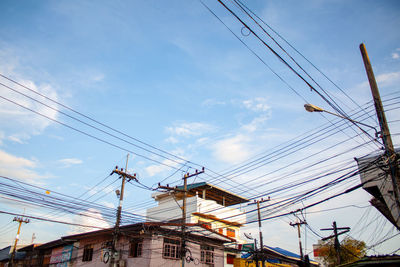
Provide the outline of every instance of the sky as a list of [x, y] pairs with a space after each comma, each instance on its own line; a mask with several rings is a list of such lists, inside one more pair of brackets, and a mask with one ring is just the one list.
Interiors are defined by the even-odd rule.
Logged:
[[[312, 189], [345, 174], [343, 170], [289, 191], [273, 191], [301, 180], [309, 180], [324, 172], [338, 170], [347, 164], [355, 165], [353, 158], [373, 153], [380, 147], [357, 128], [333, 116], [306, 112], [302, 106], [308, 102], [334, 112], [331, 106], [313, 91], [217, 1], [205, 0], [203, 5], [199, 0], [181, 1], [6, 1], [0, 3], [0, 126], [0, 175], [37, 186], [51, 196], [61, 193], [69, 196], [89, 198], [105, 207], [114, 208], [118, 205], [114, 190], [120, 186], [117, 175], [109, 175], [116, 165], [124, 168], [128, 152], [128, 171], [136, 174], [141, 184], [129, 183], [126, 188], [123, 210], [145, 215], [145, 209], [155, 204], [147, 187], [154, 188], [157, 183], [180, 184], [183, 174], [205, 166], [206, 172], [190, 182], [205, 181], [249, 198], [271, 196], [271, 203], [276, 203], [292, 194]], [[377, 121], [371, 106], [371, 96], [359, 48], [360, 43], [366, 44], [384, 104], [395, 146], [400, 144], [399, 104], [400, 58], [400, 7], [399, 1], [257, 1], [242, 1], [275, 31], [293, 46], [295, 50], [265, 26], [268, 31], [318, 84], [318, 91], [325, 90], [345, 112], [355, 120], [377, 127]], [[350, 236], [365, 241], [370, 248], [368, 254], [386, 254], [397, 250], [400, 240], [398, 236], [380, 244], [376, 244], [398, 233], [368, 202], [371, 197], [360, 189], [309, 209], [303, 214], [312, 229], [322, 236], [330, 235], [318, 229], [330, 227], [335, 220], [340, 227], [351, 226]], [[87, 211], [92, 217], [79, 216], [61, 213], [15, 201], [0, 192], [0, 211], [46, 217], [75, 223], [107, 227], [113, 224], [101, 221], [103, 214], [95, 209]], [[297, 231], [288, 224], [297, 220], [294, 215], [263, 221], [264, 244], [298, 252]], [[72, 226], [32, 220], [23, 226], [20, 243], [29, 244], [34, 233], [36, 242], [47, 242], [78, 230]], [[356, 176], [328, 190], [281, 210], [266, 207], [261, 213], [264, 218], [297, 209], [338, 193], [359, 183], [360, 177]], [[232, 1], [226, 1], [227, 5], [247, 23], [266, 43], [283, 57], [306, 79], [310, 80]], [[0, 218], [0, 248], [12, 243], [17, 227], [12, 215], [2, 214]], [[314, 136], [304, 148], [287, 151], [284, 146], [309, 134], [322, 132], [323, 127], [330, 127], [322, 140]], [[235, 169], [256, 159], [264, 159], [274, 153], [275, 157], [254, 169], [243, 169], [243, 173], [234, 173]], [[307, 228], [302, 229], [306, 254], [319, 238]], [[257, 224], [251, 223], [243, 231], [257, 235]], [[253, 211], [248, 216], [249, 221], [256, 219]], [[4, 77], [12, 79], [25, 87], [15, 84]]]

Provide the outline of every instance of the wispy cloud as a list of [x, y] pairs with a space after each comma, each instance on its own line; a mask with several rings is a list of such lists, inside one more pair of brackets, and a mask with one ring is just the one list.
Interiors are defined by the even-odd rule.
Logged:
[[165, 165], [173, 166], [177, 166], [177, 163], [174, 162], [170, 160], [164, 160], [162, 163], [166, 165], [159, 164], [151, 165], [145, 168], [146, 173], [151, 177], [163, 172], [167, 172], [171, 168]]
[[179, 140], [176, 138], [172, 136], [171, 136], [167, 138], [166, 137], [165, 142], [173, 144], [175, 144], [179, 143]]
[[212, 99], [207, 99], [200, 104], [205, 107], [220, 106], [226, 105], [226, 102], [224, 101], [219, 100], [211, 98]]
[[18, 133], [11, 135], [7, 137], [7, 139], [13, 142], [21, 144], [27, 143], [25, 142], [30, 139], [30, 135], [25, 133]]
[[211, 131], [215, 128], [211, 125], [206, 123], [195, 122], [191, 122], [185, 123], [187, 122], [183, 123], [177, 124], [176, 125], [169, 127], [166, 128], [166, 131], [171, 134], [176, 136], [185, 137], [199, 136]]
[[248, 132], [252, 133], [256, 131], [264, 125], [267, 120], [268, 120], [270, 116], [267, 114], [256, 117], [249, 123], [242, 126], [242, 129]]
[[[378, 86], [390, 86], [398, 84], [400, 81], [400, 71], [398, 72], [393, 72], [383, 73], [376, 76], [375, 78], [378, 84]], [[357, 87], [358, 89], [362, 89], [370, 86], [368, 81], [364, 81], [366, 82], [360, 83]]]
[[62, 166], [66, 168], [67, 167], [71, 167], [69, 166], [81, 164], [84, 162], [82, 160], [75, 158], [66, 158], [64, 159], [58, 160], [58, 162], [62, 164]]
[[400, 53], [400, 48], [397, 48], [396, 51], [391, 54], [392, 59], [395, 59], [396, 60], [400, 58], [400, 54], [399, 51]]
[[94, 74], [91, 76], [91, 80], [95, 82], [100, 82], [104, 80], [105, 76], [103, 73], [96, 73], [98, 74]]
[[[31, 79], [17, 78], [29, 76], [21, 72], [18, 60], [8, 60], [13, 57], [13, 52], [8, 50], [0, 50], [0, 69], [1, 73], [12, 78], [24, 86], [28, 87], [31, 91], [23, 87], [17, 85], [1, 77], [1, 82], [6, 86], [0, 86], [0, 93], [7, 97], [8, 101], [4, 99], [0, 100], [0, 121], [4, 135], [3, 141], [7, 140], [18, 143], [25, 143], [31, 136], [41, 134], [48, 127], [52, 124], [52, 119], [57, 119], [58, 111], [47, 107], [10, 89], [11, 88], [31, 97], [39, 100], [50, 106], [54, 106], [54, 103], [37, 96], [34, 92], [44, 95], [52, 99], [57, 101], [59, 97], [54, 85], [47, 83], [38, 83]], [[43, 115], [42, 117], [27, 109], [30, 109]]]
[[245, 106], [244, 107], [252, 111], [257, 112], [264, 112], [269, 110], [270, 108], [270, 107], [267, 103], [267, 99], [262, 97], [257, 97], [257, 98], [246, 100], [245, 100], [241, 103]]
[[381, 85], [391, 85], [400, 81], [400, 72], [389, 72], [391, 73], [386, 73], [378, 75], [376, 78], [377, 82]]

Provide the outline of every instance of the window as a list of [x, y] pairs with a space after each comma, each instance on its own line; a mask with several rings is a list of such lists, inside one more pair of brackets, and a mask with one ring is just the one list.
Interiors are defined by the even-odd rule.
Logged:
[[201, 245], [201, 262], [203, 263], [210, 264], [214, 264], [214, 248], [211, 246]]
[[236, 234], [235, 230], [233, 229], [227, 228], [227, 235], [228, 237], [232, 237], [235, 238]]
[[176, 259], [180, 259], [180, 240], [177, 240], [168, 238], [164, 238], [163, 255], [164, 258]]
[[93, 245], [85, 245], [84, 248], [83, 254], [82, 261], [92, 261], [93, 251]]
[[237, 257], [235, 255], [231, 254], [227, 254], [227, 264], [234, 264], [234, 259]]
[[142, 240], [140, 239], [135, 239], [130, 241], [129, 256], [130, 257], [141, 257], [142, 255]]

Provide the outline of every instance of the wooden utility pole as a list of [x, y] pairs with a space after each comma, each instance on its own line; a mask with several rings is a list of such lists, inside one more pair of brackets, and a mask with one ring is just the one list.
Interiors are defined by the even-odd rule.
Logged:
[[186, 205], [187, 191], [188, 193], [187, 186], [187, 179], [191, 177], [196, 176], [200, 174], [205, 172], [204, 166], [201, 171], [195, 170], [195, 173], [191, 174], [190, 173], [186, 173], [183, 178], [184, 182], [183, 189], [180, 189], [176, 187], [162, 186], [159, 183], [158, 188], [163, 189], [164, 189], [176, 192], [182, 192], [183, 194], [182, 205], [181, 210], [182, 208], [182, 224], [181, 229], [182, 233], [181, 252], [181, 266], [183, 267], [185, 266], [186, 246], [186, 238], [185, 234], [186, 228]]
[[12, 267], [14, 265], [14, 261], [16, 252], [17, 245], [19, 238], [21, 227], [22, 223], [29, 223], [29, 219], [25, 219], [22, 217], [14, 217], [13, 221], [17, 221], [19, 224], [16, 237], [15, 240], [13, 250], [12, 252], [10, 262]]
[[129, 180], [127, 181], [133, 180], [137, 181], [136, 174], [132, 175], [131, 175], [127, 173], [129, 155], [128, 153], [126, 161], [126, 165], [125, 172], [122, 168], [119, 170], [117, 165], [115, 168], [112, 172], [111, 174], [117, 173], [122, 179], [121, 190], [119, 193], [119, 203], [117, 211], [116, 220], [116, 221], [113, 234], [112, 251], [110, 266], [116, 266], [116, 251], [117, 253], [116, 246], [120, 233], [119, 230], [121, 218], [122, 207], [124, 192], [125, 182], [127, 178]]
[[[261, 216], [260, 207], [260, 203], [262, 203], [270, 200], [270, 197], [267, 198], [269, 199], [265, 199], [261, 198], [261, 200], [254, 200], [254, 203], [250, 203], [249, 205], [255, 204], [257, 205], [258, 217], [259, 236], [260, 242], [260, 249], [262, 265], [263, 267], [265, 264], [265, 259], [263, 251], [263, 242], [262, 229]], [[255, 249], [257, 249], [256, 246]], [[259, 258], [258, 256], [257, 258]], [[258, 263], [257, 264], [258, 266]]]
[[[334, 237], [334, 246], [336, 253], [337, 261], [337, 265], [340, 265], [341, 263], [340, 247], [340, 243], [338, 237], [338, 236], [348, 232], [350, 231], [350, 227], [344, 227], [338, 228], [336, 222], [337, 221], [334, 221], [332, 227], [333, 225], [333, 228], [329, 228], [319, 229], [323, 231], [328, 230], [333, 230], [334, 232], [334, 234], [330, 236], [323, 238], [322, 241], [324, 241], [330, 239]], [[345, 230], [339, 233], [338, 234], [338, 230]]]
[[360, 49], [363, 59], [371, 90], [376, 111], [377, 116], [379, 121], [381, 132], [381, 136], [384, 146], [386, 155], [390, 170], [390, 173], [394, 196], [396, 209], [397, 214], [393, 214], [391, 209], [392, 216], [394, 217], [397, 227], [400, 223], [400, 199], [399, 201], [400, 192], [399, 187], [400, 189], [399, 165], [398, 158], [394, 148], [390, 133], [385, 115], [378, 88], [373, 71], [365, 45], [360, 43]]
[[300, 255], [302, 263], [304, 260], [304, 256], [302, 246], [301, 239], [301, 235], [300, 226], [303, 224], [307, 224], [307, 222], [306, 221], [302, 221], [300, 220], [299, 222], [295, 223], [290, 222], [290, 226], [294, 226], [293, 227], [297, 226], [298, 233], [299, 245]]

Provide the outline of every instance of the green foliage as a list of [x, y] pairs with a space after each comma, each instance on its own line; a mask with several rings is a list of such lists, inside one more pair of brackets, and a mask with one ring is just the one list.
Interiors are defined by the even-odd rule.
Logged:
[[[341, 264], [353, 262], [360, 259], [366, 255], [366, 246], [365, 242], [353, 239], [347, 237], [340, 243], [340, 252]], [[337, 254], [334, 245], [334, 239], [330, 239], [323, 244], [321, 248], [321, 256], [323, 257], [323, 261], [324, 265], [329, 266], [337, 266], [338, 264]]]

